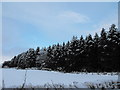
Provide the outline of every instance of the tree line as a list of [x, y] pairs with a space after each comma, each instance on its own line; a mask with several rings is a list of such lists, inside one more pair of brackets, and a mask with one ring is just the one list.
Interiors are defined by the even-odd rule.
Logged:
[[38, 46], [36, 50], [32, 49], [30, 49], [26, 52], [20, 54], [11, 59], [11, 61], [5, 61], [2, 66], [3, 67], [7, 66], [8, 67], [15, 67], [22, 68], [22, 69], [35, 67], [41, 69], [55, 70], [59, 71], [68, 72], [80, 72], [84, 71], [93, 72], [103, 72], [120, 71], [120, 31], [116, 28], [115, 24], [112, 24], [108, 31], [104, 31], [106, 30], [103, 28], [102, 29], [99, 36], [96, 32], [94, 36], [93, 36], [90, 34], [84, 38], [82, 35], [78, 38], [75, 36], [73, 36], [72, 40], [68, 41], [67, 43], [63, 42], [63, 44], [55, 44], [46, 48], [45, 48], [41, 50]]

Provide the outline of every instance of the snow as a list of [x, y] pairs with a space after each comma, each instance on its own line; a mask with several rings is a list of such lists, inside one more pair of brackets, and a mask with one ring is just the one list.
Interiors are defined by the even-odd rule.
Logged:
[[119, 72], [118, 78], [118, 82], [120, 82], [120, 74]]
[[[79, 74], [73, 73], [63, 73], [51, 71], [37, 70], [27, 70], [26, 85], [30, 85], [35, 86], [43, 85], [48, 83], [51, 84], [59, 84], [63, 85], [62, 84], [66, 85], [66, 87], [70, 85], [71, 84], [77, 84], [75, 85], [81, 88], [85, 88], [86, 87], [85, 83], [87, 82], [90, 83], [88, 82], [95, 83], [102, 83], [112, 81], [117, 81], [118, 77], [118, 75], [109, 75], [111, 74], [103, 75], [101, 74], [99, 75], [95, 73], [91, 74], [93, 73], [84, 74], [86, 73], [77, 73]], [[5, 87], [9, 88], [20, 87], [23, 83], [25, 78], [25, 74], [26, 70], [14, 69], [2, 69], [3, 78], [5, 86]]]

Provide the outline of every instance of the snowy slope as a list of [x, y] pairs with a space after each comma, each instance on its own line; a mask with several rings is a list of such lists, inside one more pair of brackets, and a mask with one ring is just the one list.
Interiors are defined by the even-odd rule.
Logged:
[[[98, 75], [94, 73], [93, 76], [91, 73], [87, 74], [83, 73], [75, 74], [65, 73], [67, 74], [63, 73], [50, 71], [34, 70], [27, 70], [26, 86], [27, 85], [33, 85], [31, 86], [43, 85], [47, 83], [52, 84], [52, 83], [57, 84], [62, 84], [66, 85], [67, 88], [67, 85], [74, 84], [72, 83], [79, 85], [77, 86], [82, 88], [86, 87], [85, 82], [100, 83], [107, 82], [112, 80], [113, 81], [117, 81], [118, 77], [117, 75], [112, 75], [114, 76], [108, 75]], [[9, 69], [3, 69], [3, 78], [5, 86], [6, 87], [15, 87], [19, 86], [18, 87], [23, 84], [25, 77], [24, 78], [25, 74], [25, 70]]]

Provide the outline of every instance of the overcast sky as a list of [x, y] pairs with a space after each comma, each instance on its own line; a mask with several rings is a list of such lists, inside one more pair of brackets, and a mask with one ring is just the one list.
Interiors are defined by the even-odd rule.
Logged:
[[29, 48], [36, 48], [37, 46], [42, 47], [46, 46], [46, 47], [53, 44], [65, 42], [71, 39], [73, 35], [80, 37], [80, 35], [87, 36], [90, 32], [93, 36], [95, 32], [100, 32], [101, 28], [103, 28], [103, 27], [107, 29], [113, 23], [117, 25], [118, 15], [118, 7], [117, 2], [89, 2], [74, 2], [76, 3], [71, 2], [61, 3], [63, 2], [57, 3], [59, 2], [53, 3], [55, 2], [49, 2], [44, 3], [44, 2], [31, 3], [27, 2], [21, 3], [23, 2], [15, 3], [10, 2], [12, 3], [3, 3], [2, 8], [2, 31], [3, 29], [2, 36], [2, 41], [3, 49], [2, 47], [3, 56], [3, 60], [6, 60], [16, 55], [25, 51]]

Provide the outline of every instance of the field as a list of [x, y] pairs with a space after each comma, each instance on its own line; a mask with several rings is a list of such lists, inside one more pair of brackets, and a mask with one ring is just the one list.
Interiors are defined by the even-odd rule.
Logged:
[[99, 84], [100, 85], [104, 84], [108, 82], [116, 82], [118, 78], [118, 74], [117, 76], [114, 72], [114, 74], [108, 73], [104, 75], [102, 74], [104, 73], [84, 73], [86, 72], [80, 73], [64, 73], [51, 71], [39, 70], [28, 70], [12, 69], [2, 69], [2, 74], [3, 84], [4, 88], [12, 88], [21, 87], [24, 83], [25, 85], [23, 86], [28, 87], [37, 87], [35, 88], [42, 87], [56, 87], [73, 88], [77, 87], [78, 88], [86, 88], [91, 85], [95, 85]]

